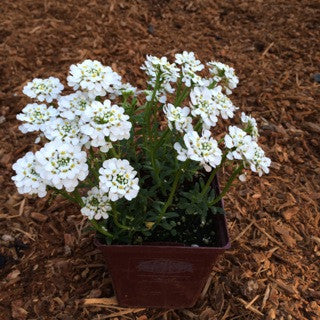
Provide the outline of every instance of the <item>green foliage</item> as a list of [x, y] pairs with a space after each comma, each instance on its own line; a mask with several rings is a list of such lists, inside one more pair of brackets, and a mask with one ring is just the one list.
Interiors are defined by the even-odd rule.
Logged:
[[[198, 163], [193, 161], [185, 162], [178, 161], [173, 146], [176, 141], [183, 143], [181, 134], [174, 129], [159, 130], [160, 126], [159, 121], [153, 121], [157, 116], [157, 110], [162, 110], [162, 105], [155, 101], [150, 101], [137, 107], [137, 100], [126, 97], [123, 106], [130, 117], [132, 124], [130, 143], [125, 140], [113, 143], [115, 151], [123, 158], [127, 159], [138, 173], [140, 190], [136, 198], [129, 201], [123, 198], [118, 200], [110, 218], [103, 222], [98, 222], [111, 233], [113, 237], [106, 240], [107, 243], [131, 244], [149, 241], [184, 241], [182, 237], [184, 229], [197, 227], [194, 223], [204, 226], [209, 215], [221, 213], [221, 209], [208, 205], [217, 196], [211, 187], [203, 194], [208, 175], [204, 173]], [[89, 163], [92, 170], [90, 181], [97, 185], [98, 170], [105, 159], [102, 155], [98, 156], [91, 149]], [[190, 92], [189, 88], [181, 88], [180, 95], [175, 98], [177, 104], [181, 104]], [[177, 191], [172, 193], [175, 182]], [[171, 195], [171, 203], [167, 202]], [[110, 157], [114, 156], [110, 150]], [[198, 130], [202, 130], [198, 124]], [[151, 130], [147, 130], [149, 125]]]
[[[212, 224], [212, 216], [217, 213], [223, 213], [221, 208], [215, 207], [209, 204], [217, 197], [211, 182], [215, 172], [210, 177], [197, 162], [189, 160], [182, 162], [177, 160], [177, 154], [173, 146], [175, 142], [183, 143], [183, 135], [175, 129], [164, 129], [158, 120], [158, 114], [164, 105], [155, 100], [156, 92], [162, 84], [160, 75], [159, 75], [150, 101], [139, 106], [137, 98], [127, 95], [123, 96], [122, 106], [130, 117], [132, 125], [130, 139], [112, 142], [113, 147], [106, 155], [95, 148], [90, 148], [88, 158], [88, 165], [91, 170], [87, 180], [79, 185], [79, 189], [87, 189], [99, 185], [99, 169], [105, 160], [114, 157], [122, 159], [127, 159], [137, 172], [140, 189], [137, 197], [128, 202], [124, 197], [112, 203], [112, 210], [107, 220], [92, 221], [92, 227], [100, 233], [100, 240], [110, 244], [138, 244], [143, 242], [164, 241], [187, 243], [204, 243], [213, 237]], [[190, 93], [191, 88], [183, 85], [180, 78], [177, 94], [172, 100], [176, 106], [181, 106]], [[202, 129], [202, 123], [199, 119], [195, 119], [194, 130], [200, 133]], [[70, 200], [81, 203], [81, 196], [74, 195]]]

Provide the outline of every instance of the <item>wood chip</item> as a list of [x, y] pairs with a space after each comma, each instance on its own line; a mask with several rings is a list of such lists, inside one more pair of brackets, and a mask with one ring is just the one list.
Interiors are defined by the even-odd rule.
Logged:
[[241, 298], [238, 297], [237, 300], [241, 302], [245, 307], [248, 306], [248, 309], [256, 314], [257, 314], [261, 316], [265, 315], [259, 311], [259, 310], [248, 304], [248, 302], [247, 302]]
[[32, 212], [31, 215], [31, 217], [35, 220], [39, 222], [43, 222], [47, 221], [48, 217], [40, 213], [36, 212]]

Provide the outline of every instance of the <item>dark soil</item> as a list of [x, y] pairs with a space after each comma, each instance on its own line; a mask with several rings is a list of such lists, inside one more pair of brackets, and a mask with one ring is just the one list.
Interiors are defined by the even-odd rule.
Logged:
[[[89, 319], [216, 319], [223, 320], [246, 319], [316, 320], [320, 318], [319, 258], [320, 254], [320, 129], [319, 86], [318, 77], [320, 65], [320, 5], [318, 0], [241, 0], [237, 1], [215, 0], [170, 0], [165, 1], [85, 0], [78, 1], [2, 0], [0, 8], [0, 186], [0, 319], [56, 320]], [[11, 180], [13, 163], [26, 152], [33, 150], [34, 136], [19, 133], [16, 115], [28, 101], [22, 94], [23, 84], [36, 77], [57, 76], [64, 79], [71, 64], [80, 62], [86, 58], [96, 59], [113, 68], [134, 84], [142, 77], [141, 65], [146, 54], [171, 57], [182, 50], [194, 51], [202, 61], [216, 60], [232, 65], [240, 78], [240, 83], [232, 98], [235, 104], [258, 119], [261, 137], [260, 142], [273, 162], [270, 174], [259, 178], [253, 175], [247, 184], [238, 183], [225, 199], [225, 203], [232, 246], [214, 268], [209, 282], [195, 307], [187, 310], [129, 309], [116, 306], [111, 283], [101, 255], [92, 242], [93, 234], [87, 227], [77, 208], [63, 200], [37, 199], [20, 196]], [[142, 86], [145, 81], [139, 80], [138, 85]]]

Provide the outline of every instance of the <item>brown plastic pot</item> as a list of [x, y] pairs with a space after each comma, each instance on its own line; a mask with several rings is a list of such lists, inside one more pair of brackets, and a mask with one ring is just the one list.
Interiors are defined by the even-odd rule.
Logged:
[[[181, 308], [192, 307], [196, 302], [209, 276], [213, 266], [217, 259], [225, 250], [230, 248], [230, 243], [227, 230], [226, 220], [224, 214], [216, 214], [213, 228], [217, 237], [218, 247], [192, 247], [171, 243], [136, 245], [103, 245], [96, 240], [96, 244], [102, 252], [112, 279], [115, 292], [119, 305], [130, 307], [150, 307]], [[217, 180], [216, 182], [216, 188], [218, 192]], [[219, 204], [223, 207], [223, 201]]]

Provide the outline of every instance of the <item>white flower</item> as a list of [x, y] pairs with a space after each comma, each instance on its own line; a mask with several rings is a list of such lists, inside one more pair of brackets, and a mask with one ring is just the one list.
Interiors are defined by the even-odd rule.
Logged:
[[245, 124], [247, 124], [247, 126], [245, 129], [246, 133], [247, 131], [256, 141], [259, 136], [256, 119], [250, 116], [247, 116], [246, 114], [242, 112], [241, 115], [241, 122]]
[[47, 122], [44, 131], [45, 136], [50, 140], [58, 140], [64, 143], [70, 143], [73, 145], [82, 145], [89, 141], [89, 137], [83, 134], [80, 130], [81, 123], [79, 123], [79, 119], [70, 120], [61, 118], [56, 118], [49, 122]]
[[227, 94], [231, 94], [233, 89], [237, 87], [239, 81], [237, 75], [236, 77], [235, 72], [233, 68], [229, 66], [219, 62], [210, 62], [206, 64], [209, 66], [209, 71], [213, 77], [213, 80], [218, 83], [222, 82]]
[[[170, 82], [176, 82], [179, 75], [179, 70], [174, 63], [172, 64], [169, 63], [166, 57], [159, 58], [152, 56], [147, 55], [146, 60], [141, 67], [142, 71], [143, 69], [149, 77], [148, 83], [153, 89], [156, 84], [157, 75], [159, 78], [160, 85], [157, 94], [155, 98], [162, 103], [165, 103], [166, 99], [166, 95], [165, 92], [172, 93], [175, 91], [171, 86]], [[150, 101], [152, 96], [152, 90], [147, 90], [146, 92], [147, 96], [147, 100]]]
[[58, 108], [61, 117], [71, 120], [75, 119], [78, 115], [80, 118], [86, 108], [91, 102], [85, 93], [81, 92], [82, 91], [77, 91], [77, 92], [69, 95], [63, 96], [60, 97], [58, 101]]
[[31, 82], [28, 82], [26, 86], [23, 89], [23, 93], [29, 97], [31, 98], [35, 98], [41, 102], [46, 100], [49, 103], [58, 98], [61, 92], [64, 88], [65, 87], [61, 84], [59, 79], [54, 77], [50, 77], [46, 79], [42, 79], [36, 78]]
[[234, 113], [238, 108], [234, 106], [231, 100], [225, 95], [220, 91], [222, 90], [221, 86], [216, 86], [212, 91], [214, 102], [216, 106], [220, 112], [221, 117], [224, 119], [233, 118], [234, 114]]
[[46, 145], [35, 154], [37, 160], [40, 164], [35, 168], [42, 178], [49, 181], [56, 189], [62, 189], [64, 186], [67, 192], [72, 192], [81, 180], [82, 181], [88, 176], [88, 166], [86, 163], [87, 158], [85, 152], [81, 150], [80, 146], [75, 146], [65, 143], [61, 143], [61, 141], [56, 140], [46, 144]]
[[117, 96], [124, 95], [126, 96], [131, 95], [135, 96], [137, 91], [137, 88], [132, 86], [130, 83], [119, 83], [119, 85], [114, 88], [113, 94], [111, 94], [110, 98], [113, 99]]
[[12, 177], [13, 182], [14, 181], [19, 193], [22, 194], [36, 194], [40, 197], [44, 197], [47, 194], [46, 187], [48, 183], [43, 179], [41, 178], [39, 174], [36, 170], [37, 162], [35, 156], [32, 152], [28, 152], [25, 156], [19, 159], [12, 167], [15, 171], [16, 175]]
[[107, 92], [111, 93], [114, 91], [113, 87], [121, 85], [121, 76], [115, 72], [108, 66], [103, 66], [100, 62], [95, 60], [93, 61], [88, 59], [83, 62], [76, 65], [71, 65], [70, 70], [68, 78], [67, 76], [68, 85], [72, 87], [76, 90], [79, 88], [88, 94], [89, 98], [93, 99], [98, 96], [105, 96]]
[[163, 107], [164, 113], [165, 113], [168, 120], [168, 125], [171, 130], [173, 129], [173, 123], [177, 131], [182, 132], [192, 130], [192, 118], [188, 116], [191, 110], [187, 107], [182, 108], [180, 107], [176, 107], [173, 105], [169, 103]]
[[179, 75], [179, 70], [174, 63], [172, 64], [169, 63], [166, 57], [157, 58], [157, 57], [149, 55], [147, 55], [144, 63], [145, 64], [140, 67], [143, 71], [144, 69], [148, 76], [155, 80], [160, 70], [160, 80], [167, 82], [176, 82]]
[[111, 105], [110, 100], [105, 100], [103, 104], [97, 101], [93, 101], [90, 106], [87, 107], [82, 118], [84, 125], [81, 126], [81, 131], [92, 139], [90, 142], [92, 146], [97, 147], [106, 146], [106, 137], [109, 137], [110, 141], [115, 141], [125, 139], [129, 139], [132, 125], [130, 121], [128, 121], [129, 118], [130, 117], [124, 114], [124, 109], [116, 105]]
[[182, 75], [182, 82], [184, 82], [187, 87], [190, 87], [195, 84], [199, 86], [203, 85], [203, 83], [202, 78], [198, 75], [196, 73], [197, 71], [201, 71], [204, 67], [200, 60], [197, 60], [193, 52], [189, 52], [185, 51], [181, 54], [176, 54], [175, 57], [175, 62], [180, 65], [181, 65]]
[[214, 102], [213, 97], [213, 92], [215, 91], [209, 89], [205, 87], [196, 87], [192, 89], [190, 94], [192, 111], [191, 112], [193, 116], [200, 116], [203, 122], [206, 129], [208, 129], [215, 126], [218, 120], [217, 116], [219, 115], [219, 105]]
[[111, 209], [110, 201], [109, 197], [103, 192], [96, 187], [95, 187], [88, 191], [87, 197], [82, 197], [82, 199], [84, 203], [84, 207], [81, 208], [81, 213], [85, 216], [87, 216], [90, 220], [94, 219], [97, 220], [102, 219], [100, 218], [106, 219], [109, 217], [108, 212], [110, 212], [112, 208]]
[[194, 70], [195, 71], [199, 71], [203, 70], [204, 66], [201, 62], [201, 61], [196, 59], [195, 56], [194, 52], [190, 52], [185, 51], [184, 50], [182, 54], [175, 54], [175, 63], [179, 64]]
[[260, 146], [255, 142], [253, 142], [254, 155], [253, 156], [249, 161], [250, 168], [253, 172], [257, 172], [261, 177], [263, 173], [269, 174], [269, 168], [271, 164], [271, 162], [270, 158], [266, 157], [264, 152]]
[[213, 89], [210, 89], [204, 86], [193, 88], [190, 94], [191, 101], [192, 115], [201, 117], [204, 123], [204, 128], [208, 129], [215, 126], [218, 120], [219, 114], [224, 119], [232, 118], [234, 115], [234, 113], [237, 109], [233, 104], [229, 98], [221, 92], [222, 88], [218, 86]]
[[[102, 146], [99, 147], [100, 151], [106, 153], [113, 147], [111, 142], [107, 142]], [[91, 146], [87, 147], [90, 148], [90, 147]]]
[[43, 131], [47, 122], [51, 120], [58, 115], [58, 111], [53, 106], [48, 107], [44, 104], [32, 103], [34, 104], [27, 104], [20, 114], [17, 115], [17, 119], [21, 121], [28, 122], [18, 127], [24, 133], [36, 131], [40, 130]]
[[177, 151], [178, 155], [177, 154], [177, 159], [181, 161], [186, 161], [188, 158], [188, 154], [187, 150], [183, 148], [180, 144], [181, 143], [176, 142], [174, 145], [174, 149]]
[[200, 162], [200, 166], [201, 164], [208, 173], [211, 169], [216, 167], [221, 164], [222, 156], [222, 151], [219, 149], [217, 141], [212, 138], [209, 130], [204, 130], [201, 137], [200, 137], [196, 131], [191, 131], [187, 132], [184, 136], [184, 141], [186, 148], [184, 150], [178, 142], [174, 146], [178, 153], [178, 159], [184, 162], [187, 158], [189, 159]]
[[[161, 89], [160, 89], [156, 92], [154, 100], [159, 102], [163, 104], [166, 103], [167, 99], [167, 96], [165, 90]], [[146, 94], [146, 100], [151, 102], [153, 94], [153, 90], [144, 90], [145, 96]]]
[[103, 162], [103, 167], [99, 171], [100, 175], [98, 180], [100, 181], [99, 186], [101, 190], [107, 193], [111, 201], [115, 201], [123, 197], [124, 197], [128, 200], [131, 200], [136, 197], [140, 188], [138, 184], [139, 179], [135, 177], [137, 173], [127, 160], [122, 160], [113, 158]]
[[226, 147], [231, 150], [227, 153], [227, 158], [231, 160], [235, 159], [240, 160], [251, 160], [254, 155], [254, 142], [251, 136], [241, 129], [235, 126], [229, 126], [229, 134], [226, 135], [224, 139]]
[[271, 161], [269, 158], [265, 157], [265, 153], [262, 149], [253, 138], [241, 129], [235, 126], [229, 126], [229, 134], [225, 136], [225, 144], [228, 149], [230, 149], [229, 153], [227, 154], [227, 158], [231, 160], [235, 159], [244, 161], [245, 166], [249, 165], [251, 170], [258, 173], [260, 177], [263, 173], [269, 173], [269, 168]]

